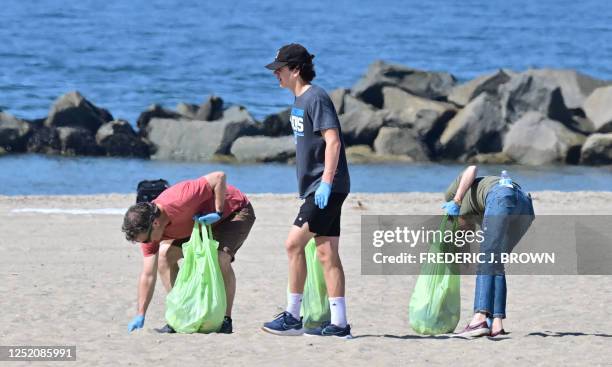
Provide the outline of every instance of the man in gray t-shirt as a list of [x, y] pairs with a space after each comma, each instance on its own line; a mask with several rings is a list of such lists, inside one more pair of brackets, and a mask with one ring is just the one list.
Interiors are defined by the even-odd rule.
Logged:
[[323, 89], [315, 85], [311, 85], [302, 95], [296, 96], [290, 118], [296, 142], [296, 166], [300, 197], [303, 199], [314, 193], [319, 186], [324, 172], [326, 143], [320, 132], [329, 129], [337, 129], [340, 142], [340, 151], [336, 170], [331, 187], [331, 192], [348, 194], [350, 190], [350, 181], [340, 125], [334, 106], [330, 98]]
[[[291, 44], [282, 47], [277, 54], [275, 61], [265, 66], [274, 72], [281, 87], [289, 89], [295, 95], [295, 101], [291, 112], [290, 121], [294, 134], [296, 146], [296, 169], [300, 198], [305, 199], [287, 239], [285, 245], [289, 261], [289, 287], [287, 309], [273, 320], [264, 324], [263, 330], [276, 335], [299, 335], [305, 333], [311, 335], [325, 336], [350, 337], [350, 326], [347, 322], [346, 317], [344, 272], [338, 251], [342, 205], [350, 190], [350, 181], [341, 129], [337, 115], [330, 98], [322, 88], [311, 84], [315, 74], [312, 55], [300, 44]], [[300, 312], [302, 298], [307, 272], [304, 250], [307, 244], [314, 237], [317, 249], [317, 256], [324, 270], [330, 306], [331, 319], [304, 331]]]

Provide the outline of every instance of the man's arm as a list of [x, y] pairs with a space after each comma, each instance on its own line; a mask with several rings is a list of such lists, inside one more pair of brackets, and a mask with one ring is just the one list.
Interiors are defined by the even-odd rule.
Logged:
[[158, 255], [156, 254], [153, 256], [144, 257], [143, 264], [143, 269], [140, 275], [138, 285], [138, 313], [128, 325], [128, 332], [132, 332], [134, 330], [143, 328], [145, 319], [145, 315], [153, 294], [156, 280], [157, 260]]
[[341, 144], [338, 129], [334, 128], [330, 128], [321, 131], [322, 136], [326, 143], [325, 154], [324, 167], [324, 171], [322, 177], [322, 181], [327, 183], [331, 185], [336, 171], [339, 159]]
[[473, 165], [466, 168], [463, 173], [457, 189], [457, 191], [453, 199], [459, 206], [461, 203], [465, 194], [475, 180], [477, 173], [477, 166]]
[[152, 256], [143, 257], [143, 268], [139, 278], [138, 291], [138, 314], [144, 316], [147, 310], [153, 295], [155, 287], [157, 272], [158, 253]]
[[215, 202], [215, 212], [222, 213], [224, 208], [225, 194], [227, 190], [226, 178], [226, 174], [221, 171], [218, 171], [207, 174], [205, 177], [212, 189]]

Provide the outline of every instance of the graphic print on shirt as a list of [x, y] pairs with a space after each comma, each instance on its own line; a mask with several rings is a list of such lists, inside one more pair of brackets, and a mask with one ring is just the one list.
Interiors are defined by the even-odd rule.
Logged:
[[295, 139], [296, 137], [296, 145], [297, 143], [297, 137], [301, 137], [304, 136], [304, 122], [303, 124], [304, 116], [304, 110], [299, 108], [293, 107], [291, 111], [290, 121], [294, 134]]

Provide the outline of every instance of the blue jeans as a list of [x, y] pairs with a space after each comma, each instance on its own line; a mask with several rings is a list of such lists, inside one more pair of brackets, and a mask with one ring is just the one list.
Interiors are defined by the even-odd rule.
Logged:
[[519, 188], [511, 188], [500, 186], [495, 186], [487, 194], [482, 228], [484, 232], [484, 240], [480, 246], [480, 252], [485, 254], [485, 260], [494, 259], [494, 261], [479, 264], [476, 279], [474, 306], [474, 312], [485, 313], [488, 317], [501, 318], [506, 318], [506, 301], [507, 291], [504, 265], [500, 261], [502, 253], [510, 253], [524, 235], [535, 218], [531, 198]]

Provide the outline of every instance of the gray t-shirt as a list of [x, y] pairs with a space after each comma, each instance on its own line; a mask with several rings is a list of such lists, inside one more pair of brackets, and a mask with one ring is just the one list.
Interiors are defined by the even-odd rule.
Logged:
[[324, 169], [326, 143], [321, 134], [322, 130], [334, 128], [338, 130], [341, 142], [340, 154], [332, 185], [332, 192], [343, 193], [350, 193], [350, 180], [340, 124], [333, 104], [330, 98], [323, 89], [315, 85], [311, 85], [309, 89], [300, 96], [296, 97], [291, 112], [290, 120], [294, 134], [296, 146], [296, 170], [300, 196], [304, 198], [315, 192], [320, 183]]

